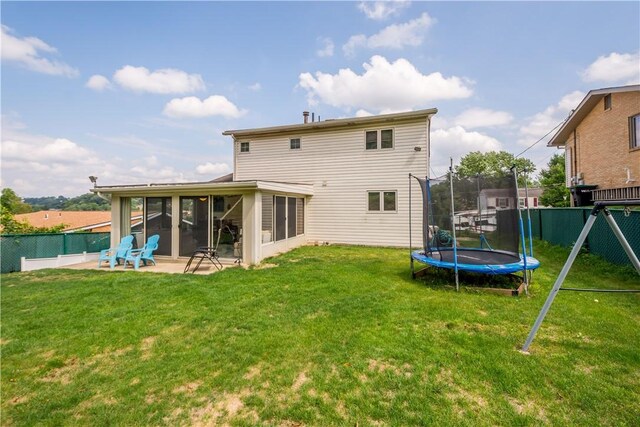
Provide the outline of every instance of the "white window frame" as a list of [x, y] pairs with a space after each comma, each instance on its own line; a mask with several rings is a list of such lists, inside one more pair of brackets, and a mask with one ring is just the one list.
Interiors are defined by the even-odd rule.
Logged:
[[635, 150], [640, 149], [640, 114], [637, 114], [629, 117], [629, 150]]
[[[250, 142], [248, 141], [244, 141], [239, 143], [239, 153], [244, 154], [250, 153]], [[244, 143], [245, 145], [246, 144], [247, 149], [245, 152], [242, 148]]]
[[[302, 138], [300, 137], [296, 137], [292, 138], [289, 138], [289, 150], [292, 151], [298, 151], [302, 149]], [[298, 140], [298, 146], [297, 148], [293, 148], [292, 145], [293, 140]]]
[[[379, 214], [383, 214], [398, 213], [398, 190], [366, 190], [366, 209], [367, 213]], [[394, 210], [388, 210], [384, 209], [384, 193], [394, 193]], [[369, 204], [369, 195], [373, 193], [378, 193], [379, 197], [379, 210], [371, 210]]]
[[[391, 150], [395, 150], [395, 128], [389, 127], [390, 128], [368, 129], [364, 130], [364, 147], [365, 151], [370, 152], [374, 152]], [[391, 139], [392, 146], [387, 148], [382, 148], [382, 131], [391, 131], [392, 135], [392, 141]], [[371, 132], [376, 132], [376, 148], [367, 148], [367, 134]]]

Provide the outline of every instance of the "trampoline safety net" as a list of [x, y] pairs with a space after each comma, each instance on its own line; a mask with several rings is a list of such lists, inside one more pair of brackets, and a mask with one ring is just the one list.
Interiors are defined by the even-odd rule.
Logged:
[[[502, 264], [519, 260], [519, 247], [520, 241], [518, 215], [518, 195], [514, 175], [509, 173], [503, 177], [486, 177], [482, 176], [466, 177], [449, 174], [444, 177], [426, 180], [418, 179], [423, 193], [423, 200], [427, 200], [426, 207], [423, 211], [423, 245], [428, 256], [445, 261], [447, 257], [451, 257], [455, 231], [456, 248], [464, 253], [464, 249], [484, 249], [483, 258], [476, 261], [471, 257], [464, 262], [483, 264]], [[452, 215], [451, 186], [450, 179], [453, 179], [453, 201], [454, 211]], [[497, 259], [486, 259], [491, 256]]]

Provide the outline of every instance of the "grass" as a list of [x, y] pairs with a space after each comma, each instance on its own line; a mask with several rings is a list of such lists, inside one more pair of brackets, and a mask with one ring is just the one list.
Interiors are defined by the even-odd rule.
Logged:
[[[440, 275], [434, 284], [411, 280], [406, 250], [335, 246], [299, 248], [252, 270], [230, 269], [211, 276], [153, 274], [149, 273], [54, 270], [2, 275], [2, 404], [2, 425], [318, 425], [637, 425], [640, 414], [640, 300], [637, 294], [560, 293], [527, 356], [518, 352], [568, 252], [536, 241], [536, 255], [542, 263], [528, 297], [507, 297], [475, 291], [453, 292]], [[580, 257], [569, 276], [567, 287], [640, 288], [636, 273], [585, 255]]]

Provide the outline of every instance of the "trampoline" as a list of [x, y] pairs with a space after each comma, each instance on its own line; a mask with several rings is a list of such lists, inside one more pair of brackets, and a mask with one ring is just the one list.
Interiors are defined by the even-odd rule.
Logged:
[[[511, 253], [501, 251], [469, 248], [461, 248], [456, 250], [457, 270], [485, 274], [511, 274], [527, 270], [532, 270], [538, 268], [540, 264], [537, 259], [530, 257], [526, 259], [527, 264], [525, 267], [525, 260], [521, 256], [517, 256]], [[443, 249], [438, 252], [425, 254], [425, 251], [416, 251], [412, 252], [412, 258], [417, 261], [434, 267], [452, 269], [456, 269], [456, 263], [454, 257], [454, 251], [451, 249]]]
[[[530, 272], [540, 266], [540, 262], [534, 258], [531, 240], [531, 224], [528, 208], [526, 186], [524, 197], [520, 197], [516, 172], [512, 171], [501, 177], [484, 177], [480, 175], [465, 177], [455, 175], [450, 167], [450, 172], [443, 177], [432, 179], [409, 175], [411, 192], [411, 184], [415, 178], [419, 184], [422, 195], [422, 250], [411, 250], [411, 276], [416, 277], [414, 261], [429, 267], [454, 270], [456, 278], [456, 288], [458, 288], [458, 275], [460, 271], [492, 275], [502, 275], [522, 273], [526, 289]], [[525, 239], [524, 221], [521, 210], [525, 208], [527, 212], [529, 241], [528, 254]], [[412, 218], [410, 213], [410, 236]]]

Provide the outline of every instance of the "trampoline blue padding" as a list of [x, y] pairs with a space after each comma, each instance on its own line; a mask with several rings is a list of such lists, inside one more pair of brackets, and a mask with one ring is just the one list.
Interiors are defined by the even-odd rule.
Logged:
[[[464, 271], [487, 274], [508, 274], [515, 273], [527, 270], [535, 270], [540, 266], [540, 262], [535, 258], [527, 256], [525, 260], [521, 255], [503, 251], [492, 250], [483, 248], [457, 248], [456, 252], [457, 260], [457, 267], [459, 271]], [[439, 250], [431, 252], [427, 254], [423, 251], [414, 251], [411, 256], [415, 261], [435, 267], [451, 269], [455, 269], [454, 254], [453, 248], [440, 248]]]

